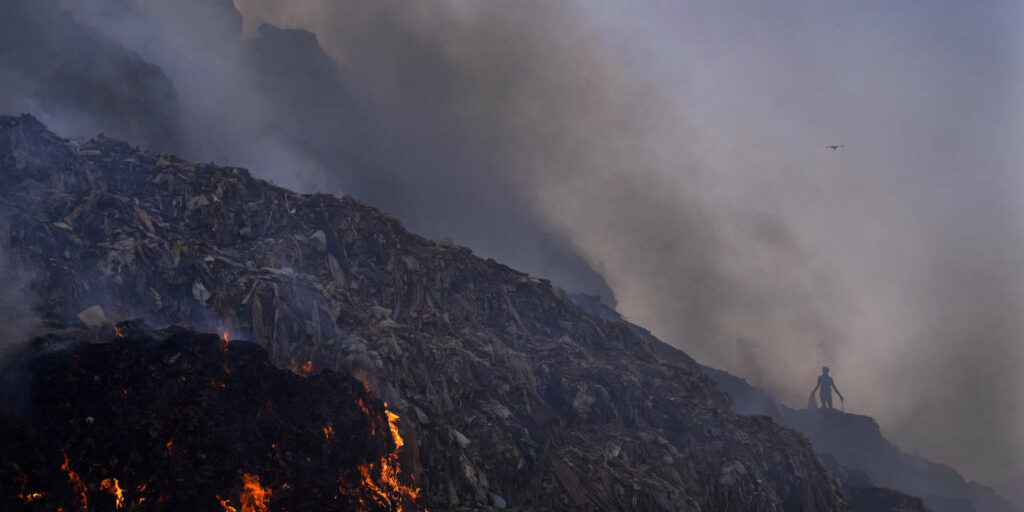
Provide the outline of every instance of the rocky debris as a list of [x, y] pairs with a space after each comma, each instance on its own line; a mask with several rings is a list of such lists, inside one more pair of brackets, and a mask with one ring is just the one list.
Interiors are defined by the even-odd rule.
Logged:
[[876, 486], [868, 476], [862, 472], [848, 469], [842, 465], [831, 455], [821, 454], [821, 458], [825, 466], [842, 484], [844, 493], [850, 500], [853, 512], [924, 512], [928, 510], [921, 499], [896, 490]]
[[252, 178], [245, 169], [187, 162], [168, 154], [149, 154], [104, 137], [75, 142], [57, 138], [31, 117], [0, 118], [0, 200], [10, 218], [9, 247], [13, 258], [37, 263], [43, 316], [51, 323], [75, 322], [79, 312], [98, 303], [110, 318], [145, 317], [157, 322], [184, 323], [206, 329], [219, 326], [241, 333], [267, 349], [271, 361], [282, 368], [298, 364], [358, 376], [399, 414], [409, 469], [434, 508], [449, 510], [505, 507], [516, 510], [848, 510], [838, 483], [826, 472], [804, 438], [764, 417], [745, 417], [730, 411], [728, 396], [696, 369], [662, 364], [645, 340], [624, 324], [589, 315], [551, 284], [474, 255], [468, 248], [432, 242], [405, 231], [398, 221], [350, 198], [298, 194]]
[[877, 512], [881, 511], [900, 512], [927, 512], [922, 500], [891, 489], [875, 487], [856, 487], [846, 491], [852, 502], [854, 512]]
[[1017, 509], [990, 489], [973, 482], [968, 482], [952, 468], [931, 462], [914, 455], [903, 452], [883, 437], [878, 424], [870, 417], [826, 409], [808, 410], [794, 410], [786, 408], [779, 421], [806, 434], [817, 451], [828, 454], [844, 467], [861, 472], [877, 485], [894, 489], [922, 498], [925, 506], [932, 512], [1010, 512]]
[[87, 326], [92, 327], [99, 327], [108, 323], [107, 318], [102, 308], [98, 305], [94, 305], [84, 310], [77, 315], [78, 319]]
[[66, 330], [35, 340], [25, 356], [32, 375], [30, 387], [23, 383], [14, 390], [32, 389], [26, 418], [0, 409], [0, 507], [4, 510], [233, 510], [264, 511], [392, 510], [417, 507], [415, 500], [398, 492], [378, 493], [388, 485], [377, 469], [397, 449], [383, 405], [355, 379], [328, 371], [303, 376], [271, 366], [264, 350], [257, 345], [179, 329], [153, 333], [140, 322], [101, 329]]
[[658, 339], [649, 330], [627, 321], [614, 309], [602, 302], [599, 296], [576, 293], [569, 296], [575, 303], [589, 313], [613, 321], [623, 323], [650, 344], [652, 351], [662, 362], [694, 368], [708, 376], [723, 390], [727, 392], [732, 399], [732, 409], [741, 414], [756, 414], [767, 415], [777, 419], [782, 410], [769, 393], [751, 385], [745, 380], [730, 373], [700, 364], [686, 353]]
[[697, 369], [709, 377], [731, 396], [733, 409], [742, 414], [767, 415], [784, 425], [806, 434], [828, 470], [840, 480], [854, 510], [874, 511], [918, 510], [914, 496], [920, 496], [924, 507], [933, 512], [1007, 512], [1015, 510], [1012, 505], [988, 487], [967, 481], [953, 469], [901, 451], [883, 437], [876, 422], [869, 417], [849, 414], [834, 410], [795, 410], [777, 403], [769, 393], [730, 373], [696, 363], [690, 356], [656, 338], [647, 330], [628, 322], [613, 309], [602, 303], [597, 296], [573, 294], [572, 299], [588, 312], [610, 320], [622, 322], [649, 341], [655, 354], [665, 362]]
[[692, 367], [700, 366], [694, 359], [684, 352], [661, 341], [645, 328], [627, 321], [613, 308], [603, 303], [599, 296], [580, 293], [569, 294], [570, 299], [588, 313], [611, 321], [624, 323], [639, 336], [649, 343], [652, 352], [662, 361]]

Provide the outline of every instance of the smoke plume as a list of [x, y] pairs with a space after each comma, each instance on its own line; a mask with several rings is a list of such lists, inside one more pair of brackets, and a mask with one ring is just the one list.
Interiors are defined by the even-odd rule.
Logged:
[[[162, 2], [157, 0], [86, 0], [64, 3], [84, 29], [158, 69], [175, 93], [141, 105], [180, 116], [157, 122], [134, 109], [113, 119], [128, 136], [155, 149], [176, 149], [187, 156], [250, 166], [259, 175], [302, 190], [343, 191], [382, 207], [427, 236], [450, 236], [478, 251], [576, 290], [617, 298], [622, 313], [703, 362], [740, 374], [795, 406], [805, 399], [820, 365], [829, 365], [852, 411], [873, 415], [896, 442], [1007, 491], [1024, 486], [1022, 331], [1024, 230], [1021, 203], [1022, 68], [1021, 7], [1008, 3], [965, 6], [955, 2], [822, 4], [792, 0], [768, 4], [683, 2], [465, 2], [262, 0]], [[0, 61], [18, 71], [18, 88], [1, 82], [15, 106], [90, 121], [64, 124], [72, 131], [107, 123], [105, 110], [41, 90], [52, 75]], [[104, 56], [114, 71], [130, 68]]]

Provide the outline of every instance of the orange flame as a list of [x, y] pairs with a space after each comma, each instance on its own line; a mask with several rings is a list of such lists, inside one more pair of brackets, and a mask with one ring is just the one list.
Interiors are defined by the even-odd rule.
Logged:
[[169, 457], [173, 456], [173, 440], [169, 440], [166, 444], [165, 446], [166, 446], [167, 453]]
[[115, 497], [116, 508], [123, 508], [124, 500], [124, 492], [119, 485], [117, 478], [108, 478], [101, 481], [100, 489], [108, 492]]
[[111, 324], [118, 338], [125, 338], [126, 336], [125, 331], [120, 328], [117, 325], [114, 321], [111, 321]]
[[242, 512], [268, 512], [268, 505], [271, 494], [270, 489], [261, 486], [258, 477], [250, 474], [245, 474], [243, 477], [244, 491], [240, 499], [242, 507]]
[[34, 492], [29, 492], [27, 489], [28, 480], [26, 475], [20, 471], [18, 467], [12, 463], [8, 463], [18, 474], [17, 479], [20, 489], [18, 496], [24, 503], [28, 504], [43, 497], [44, 493]]
[[230, 339], [229, 334], [225, 329], [217, 329], [220, 334], [220, 347], [222, 351], [226, 352], [230, 343]]
[[[142, 483], [136, 488], [137, 492], [141, 493], [145, 491], [147, 487], [147, 486], [146, 482]], [[142, 496], [137, 499], [136, 504], [137, 505], [139, 505], [145, 502], [147, 498], [144, 496]]]
[[230, 500], [223, 499], [218, 494], [217, 498], [221, 505], [224, 512], [237, 512], [237, 509], [230, 504]]
[[293, 358], [290, 362], [291, 370], [294, 372], [307, 377], [312, 373], [313, 369], [313, 364], [311, 360], [307, 361], [301, 365], [297, 363]]
[[322, 427], [322, 428], [325, 438], [325, 439], [329, 443], [334, 434], [334, 430], [332, 425], [329, 424]]
[[[220, 350], [226, 355], [228, 351], [230, 343], [229, 333], [225, 330], [221, 329], [218, 329], [221, 335], [219, 341]], [[226, 374], [230, 373], [230, 368], [226, 359], [221, 365], [224, 372]]]
[[87, 489], [78, 474], [71, 470], [69, 464], [69, 460], [66, 454], [62, 452], [64, 462], [60, 469], [66, 472], [77, 496], [81, 508], [87, 508], [88, 504], [87, 493]]
[[32, 502], [43, 497], [44, 493], [34, 492], [32, 493], [20, 493], [18, 497], [23, 500], [23, 502], [27, 504]]
[[404, 446], [404, 441], [399, 432], [397, 422], [400, 418], [399, 416], [386, 409], [385, 412], [387, 416], [390, 430], [391, 430], [393, 439], [396, 446], [396, 451], [400, 449]]
[[[269, 501], [272, 493], [270, 489], [264, 487], [260, 484], [259, 477], [248, 473], [242, 476], [243, 486], [243, 490], [239, 498], [241, 512], [268, 512]], [[230, 501], [217, 496], [224, 512], [239, 512], [239, 510], [232, 506]]]
[[[386, 408], [385, 403], [385, 413], [395, 446], [395, 450], [385, 456], [378, 462], [360, 465], [358, 469], [362, 477], [362, 483], [364, 487], [373, 493], [372, 498], [380, 505], [392, 507], [399, 512], [403, 511], [403, 503], [415, 500], [419, 497], [420, 490], [413, 485], [402, 484], [400, 477], [399, 452], [405, 443], [399, 432], [397, 423], [400, 417]], [[360, 406], [372, 419], [373, 416], [360, 400]]]

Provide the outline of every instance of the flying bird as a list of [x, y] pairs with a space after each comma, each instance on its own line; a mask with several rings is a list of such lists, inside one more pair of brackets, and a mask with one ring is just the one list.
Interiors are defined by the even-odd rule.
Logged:
[[830, 146], [826, 146], [826, 148], [835, 151], [846, 146], [842, 145], [828, 145]]

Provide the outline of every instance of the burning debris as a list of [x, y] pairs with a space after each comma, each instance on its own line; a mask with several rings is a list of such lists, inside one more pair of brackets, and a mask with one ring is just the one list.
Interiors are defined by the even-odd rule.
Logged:
[[292, 371], [303, 376], [307, 376], [311, 374], [313, 370], [313, 365], [312, 361], [307, 361], [301, 364], [297, 363], [293, 358], [290, 362], [290, 367]]
[[239, 498], [240, 505], [240, 509], [234, 507], [230, 505], [230, 501], [217, 497], [221, 504], [225, 512], [268, 512], [268, 507], [272, 491], [260, 485], [259, 477], [249, 474], [242, 475], [243, 489]]
[[[37, 357], [31, 364], [34, 375], [32, 413], [28, 419], [6, 416], [0, 419], [0, 433], [6, 441], [0, 449], [0, 510], [222, 510], [226, 512], [424, 510], [415, 485], [398, 468], [402, 443], [395, 417], [357, 381], [328, 371], [303, 377], [272, 367], [262, 349], [251, 343], [231, 343], [224, 354], [222, 337], [180, 330], [143, 335], [139, 323], [106, 343], [82, 345]], [[56, 341], [96, 340], [94, 331], [80, 331], [36, 340], [34, 348], [43, 352]], [[225, 376], [222, 365], [226, 360], [233, 370]], [[223, 380], [224, 386], [209, 386], [213, 378]], [[326, 440], [323, 425], [330, 425]]]
[[[351, 507], [409, 510], [422, 501], [437, 509], [515, 508], [521, 510], [846, 510], [846, 500], [803, 438], [767, 419], [732, 414], [727, 396], [695, 370], [661, 364], [645, 341], [626, 326], [586, 314], [558, 288], [451, 244], [438, 244], [407, 232], [396, 220], [351, 198], [298, 194], [255, 179], [244, 169], [188, 162], [168, 154], [151, 154], [103, 137], [74, 142], [56, 137], [31, 117], [0, 117], [0, 208], [10, 209], [9, 257], [40, 266], [41, 315], [54, 329], [88, 320], [107, 330], [110, 319], [140, 317], [207, 330], [227, 326], [265, 348], [270, 362], [253, 345], [212, 337], [193, 350], [156, 353], [194, 367], [187, 379], [148, 370], [141, 360], [127, 366], [111, 353], [92, 371], [120, 387], [95, 389], [89, 400], [80, 393], [96, 385], [87, 380], [56, 388], [36, 402], [66, 425], [54, 438], [69, 441], [94, 430], [133, 447], [74, 443], [67, 446], [71, 467], [82, 473], [90, 501], [115, 498], [95, 487], [106, 478], [118, 478], [128, 504], [140, 498], [176, 510], [193, 498], [210, 507], [242, 507], [242, 474], [256, 475], [274, 504], [315, 503], [329, 511], [333, 497], [359, 491]], [[42, 476], [45, 503], [73, 503], [70, 491], [50, 486], [56, 479], [46, 473], [61, 447], [26, 439], [13, 446], [41, 446], [38, 457], [13, 457], [14, 462], [46, 461], [25, 474]], [[147, 417], [97, 415], [86, 402], [108, 394], [140, 410], [160, 413]], [[94, 426], [54, 405], [79, 396]], [[141, 455], [169, 464], [154, 477]], [[251, 375], [271, 363], [289, 371]], [[174, 482], [170, 474], [196, 475], [186, 483]], [[367, 443], [368, 453], [349, 437], [356, 433]]]

